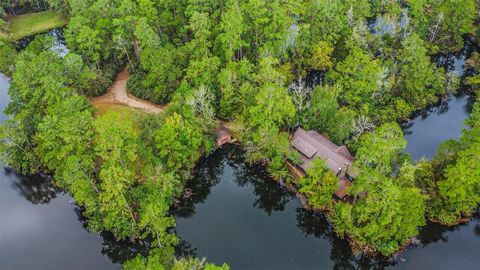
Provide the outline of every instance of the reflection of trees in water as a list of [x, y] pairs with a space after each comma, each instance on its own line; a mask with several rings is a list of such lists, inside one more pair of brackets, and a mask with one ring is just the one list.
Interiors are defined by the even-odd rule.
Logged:
[[[380, 256], [367, 256], [361, 254], [357, 256], [353, 254], [347, 241], [343, 239], [338, 238], [334, 232], [332, 227], [323, 214], [307, 210], [302, 208], [297, 208], [297, 227], [306, 235], [312, 235], [316, 237], [328, 240], [331, 245], [331, 251], [330, 258], [335, 264], [334, 269], [384, 269], [385, 267], [395, 265], [400, 254], [392, 258], [388, 258]], [[429, 222], [426, 226], [421, 228], [418, 238], [421, 242], [423, 246], [427, 246], [438, 241], [447, 242], [448, 238], [447, 233], [454, 231], [459, 230], [468, 224], [451, 227]], [[473, 227], [474, 234], [480, 238], [480, 213], [477, 213], [471, 222], [476, 223]]]
[[26, 37], [22, 39], [17, 42], [17, 51], [25, 50], [27, 46], [37, 37], [43, 35], [53, 36], [57, 42], [61, 44], [65, 44], [65, 42], [63, 34], [63, 28], [57, 28], [49, 31], [45, 33], [42, 33]]
[[[102, 241], [102, 253], [108, 257], [112, 263], [120, 263], [122, 264], [126, 261], [133, 258], [138, 254], [146, 256], [150, 249], [152, 240], [148, 238], [143, 240], [131, 241], [130, 239], [120, 240], [116, 239], [112, 233], [108, 232], [102, 232], [98, 235]], [[74, 210], [77, 215], [79, 221], [88, 232], [88, 220], [83, 214], [84, 209], [80, 207], [76, 206]]]
[[197, 257], [197, 249], [193, 247], [192, 246], [189, 242], [183, 239], [179, 238], [179, 244], [176, 246], [175, 251], [176, 256], [181, 257]]
[[192, 216], [195, 212], [196, 205], [202, 202], [204, 202], [210, 193], [211, 188], [220, 182], [222, 173], [224, 169], [224, 151], [221, 149], [204, 158], [197, 164], [195, 173], [192, 179], [188, 180], [185, 186], [185, 190], [191, 190], [191, 195], [187, 197], [181, 198], [177, 207], [174, 212], [176, 216], [183, 217], [187, 217]]
[[138, 254], [145, 256], [147, 255], [150, 248], [150, 240], [145, 240], [137, 241], [133, 242], [127, 239], [125, 240], [117, 240], [111, 233], [107, 232], [103, 232], [99, 235], [102, 239], [102, 254], [107, 255], [112, 263], [123, 263], [128, 260], [134, 258]]
[[273, 212], [280, 211], [284, 211], [286, 203], [288, 203], [294, 196], [289, 192], [283, 188], [276, 182], [270, 178], [264, 167], [256, 164], [247, 164], [244, 159], [242, 151], [238, 148], [234, 148], [229, 152], [229, 156], [227, 160], [228, 165], [234, 168], [235, 182], [240, 186], [252, 185], [254, 189], [254, 193], [256, 196], [253, 206], [265, 210], [270, 216]]
[[465, 113], [469, 114], [473, 111], [473, 107], [476, 100], [476, 96], [472, 95], [469, 95], [467, 101], [467, 102], [464, 107]]
[[332, 226], [323, 213], [313, 211], [302, 208], [298, 208], [296, 211], [297, 222], [297, 226], [306, 236], [311, 235], [315, 237], [324, 239], [330, 242], [331, 249], [330, 256], [331, 259], [334, 263], [334, 269], [382, 269], [395, 263], [391, 260], [383, 257], [373, 257], [360, 255], [356, 256], [353, 254], [348, 241], [338, 238], [334, 232]]
[[252, 185], [256, 196], [254, 206], [258, 208], [263, 209], [270, 215], [274, 211], [283, 211], [286, 203], [292, 198], [291, 194], [282, 188], [274, 181], [269, 177], [264, 167], [256, 165], [249, 165], [245, 162], [241, 148], [226, 145], [198, 163], [194, 177], [188, 181], [185, 188], [191, 190], [192, 195], [187, 198], [181, 198], [178, 209], [175, 210], [175, 215], [181, 217], [187, 217], [192, 216], [195, 212], [195, 205], [199, 203], [204, 202], [210, 193], [211, 188], [219, 183], [222, 179], [223, 174], [226, 164], [233, 169], [235, 177], [234, 182], [241, 187]]
[[329, 234], [332, 230], [332, 228], [323, 213], [311, 211], [304, 208], [296, 208], [297, 227], [306, 235], [312, 235], [318, 238], [324, 238], [328, 240], [330, 239]]
[[427, 222], [427, 225], [421, 228], [420, 229], [420, 233], [418, 237], [417, 237], [421, 242], [424, 247], [432, 243], [440, 242], [448, 242], [448, 238], [447, 233], [460, 230], [464, 227], [467, 226], [471, 223], [477, 223], [473, 227], [474, 235], [480, 237], [480, 213], [477, 213], [473, 218], [473, 220], [468, 223], [460, 225], [454, 226], [445, 226], [437, 223]]
[[55, 186], [50, 178], [45, 176], [37, 175], [32, 175], [28, 176], [16, 174], [14, 171], [8, 168], [4, 168], [4, 172], [6, 176], [14, 175], [16, 180], [18, 180], [12, 183], [14, 189], [18, 191], [20, 195], [24, 197], [29, 201], [34, 204], [48, 204], [52, 199], [56, 198], [57, 194], [60, 190]]

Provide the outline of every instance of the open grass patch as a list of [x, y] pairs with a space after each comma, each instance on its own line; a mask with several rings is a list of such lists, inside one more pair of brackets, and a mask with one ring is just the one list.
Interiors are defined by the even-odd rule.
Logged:
[[7, 30], [11, 38], [15, 40], [19, 40], [25, 37], [45, 32], [55, 28], [63, 27], [68, 21], [60, 14], [53, 11], [45, 11], [43, 12], [33, 13], [7, 17], [8, 26]]
[[96, 111], [95, 116], [100, 116], [108, 112], [113, 111], [119, 112], [127, 114], [141, 114], [145, 113], [142, 110], [129, 107], [129, 106], [121, 104], [107, 103], [94, 103], [92, 104]]

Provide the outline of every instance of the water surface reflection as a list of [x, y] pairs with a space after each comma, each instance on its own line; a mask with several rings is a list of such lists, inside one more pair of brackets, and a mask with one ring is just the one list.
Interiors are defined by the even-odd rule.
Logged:
[[390, 265], [393, 263], [383, 258], [356, 257], [351, 252], [347, 242], [336, 237], [331, 226], [323, 215], [304, 209], [297, 198], [270, 178], [263, 167], [247, 165], [239, 148], [229, 146], [214, 153], [202, 161], [194, 178], [186, 184], [192, 195], [182, 199], [176, 212], [177, 220], [176, 230], [182, 241], [178, 251], [179, 255], [189, 254], [207, 258], [217, 263], [227, 262], [235, 269], [368, 269]]

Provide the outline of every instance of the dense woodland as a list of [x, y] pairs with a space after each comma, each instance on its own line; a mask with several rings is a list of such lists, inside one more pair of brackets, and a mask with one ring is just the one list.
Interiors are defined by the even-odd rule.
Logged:
[[[480, 204], [480, 105], [477, 101], [460, 140], [443, 142], [434, 159], [412, 162], [405, 151], [406, 143], [399, 123], [454, 92], [465, 83], [474, 96], [480, 87], [479, 56], [475, 51], [467, 62], [469, 77], [461, 78], [437, 65], [431, 57], [460, 50], [466, 41], [479, 43], [480, 35], [479, 20], [480, 0], [344, 0], [244, 0], [83, 0], [3, 1], [0, 16], [49, 8], [65, 14], [70, 20], [63, 33], [70, 52], [64, 58], [51, 50], [53, 39], [43, 36], [36, 38], [26, 49], [19, 51], [15, 42], [4, 38], [0, 41], [0, 69], [12, 78], [9, 92], [11, 101], [6, 111], [10, 118], [1, 128], [2, 161], [19, 172], [52, 174], [57, 184], [72, 195], [88, 219], [89, 229], [95, 232], [112, 231], [117, 238], [151, 242], [151, 250], [148, 256], [139, 256], [125, 263], [126, 269], [216, 269], [202, 260], [190, 258], [174, 259], [174, 248], [178, 240], [170, 229], [176, 225], [169, 208], [181, 193], [198, 159], [214, 150], [214, 131], [220, 121], [228, 121], [243, 147], [248, 161], [264, 164], [274, 179], [292, 181], [285, 163], [299, 158], [289, 150], [289, 133], [298, 126], [324, 133], [337, 144], [346, 144], [355, 154], [355, 164], [358, 174], [349, 193], [356, 201], [332, 203], [332, 195], [338, 186], [335, 175], [320, 160], [297, 184], [299, 192], [308, 196], [311, 207], [326, 211], [338, 235], [348, 238], [356, 250], [391, 255], [410, 242], [427, 219], [444, 224], [454, 225], [468, 220]], [[164, 114], [152, 115], [129, 109], [114, 109], [101, 113], [95, 111], [86, 98], [104, 94], [118, 71], [125, 68], [129, 71], [128, 90], [138, 97], [160, 104], [169, 104]], [[322, 77], [318, 85], [309, 84], [312, 74]]]

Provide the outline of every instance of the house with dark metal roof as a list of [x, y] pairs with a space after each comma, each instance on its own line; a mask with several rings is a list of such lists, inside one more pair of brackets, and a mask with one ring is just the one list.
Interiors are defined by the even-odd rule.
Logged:
[[352, 185], [350, 180], [348, 179], [353, 161], [353, 157], [348, 150], [346, 146], [338, 146], [314, 130], [306, 131], [299, 127], [294, 134], [291, 143], [291, 147], [295, 150], [299, 152], [301, 161], [297, 166], [305, 173], [311, 167], [315, 158], [320, 158], [325, 161], [325, 163], [339, 178], [339, 188], [335, 194], [338, 198], [343, 199], [346, 195], [346, 189]]

